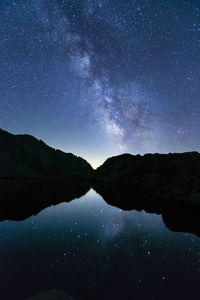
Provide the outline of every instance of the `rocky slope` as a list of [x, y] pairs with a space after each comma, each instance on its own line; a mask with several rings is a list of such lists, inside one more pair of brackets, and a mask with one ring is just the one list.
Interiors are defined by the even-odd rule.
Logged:
[[14, 135], [0, 129], [0, 178], [22, 178], [45, 177], [69, 177], [88, 178], [93, 174], [93, 170], [89, 163], [85, 160], [70, 153], [65, 153], [59, 150], [56, 150], [48, 146], [42, 141], [35, 138], [29, 135]]
[[196, 205], [200, 205], [200, 154], [196, 152], [186, 152], [188, 153], [176, 154], [147, 154], [143, 156], [126, 154], [110, 158], [100, 167], [95, 171], [95, 182], [100, 182], [116, 184], [118, 188], [125, 190], [131, 195], [134, 194], [143, 199], [166, 200], [183, 200], [189, 204], [191, 203]]

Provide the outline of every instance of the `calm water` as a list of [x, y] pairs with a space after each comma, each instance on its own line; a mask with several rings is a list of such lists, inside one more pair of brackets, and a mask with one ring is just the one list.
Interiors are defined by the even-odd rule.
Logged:
[[37, 216], [33, 216], [23, 221], [4, 221], [0, 223], [0, 278], [1, 292], [0, 299], [23, 299], [52, 288], [56, 288], [65, 291], [76, 299], [199, 299], [200, 267], [200, 239], [192, 234], [170, 232], [165, 226], [160, 215], [134, 211], [126, 212], [106, 204], [104, 200], [91, 189], [87, 194], [81, 198], [44, 209]]

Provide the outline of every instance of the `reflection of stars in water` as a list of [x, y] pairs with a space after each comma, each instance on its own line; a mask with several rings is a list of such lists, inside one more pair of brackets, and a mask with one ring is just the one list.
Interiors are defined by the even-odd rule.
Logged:
[[[174, 283], [174, 277], [180, 278], [182, 275], [199, 277], [199, 261], [200, 254], [198, 238], [188, 234], [172, 233], [160, 224], [161, 218], [155, 215], [148, 215], [143, 212], [124, 212], [110, 206], [102, 206], [106, 204], [102, 202], [99, 206], [97, 202], [91, 207], [89, 201], [83, 201], [83, 207], [78, 200], [76, 206], [72, 206], [76, 203], [70, 203], [59, 208], [53, 207], [47, 210], [54, 212], [53, 215], [44, 213], [37, 217], [33, 217], [34, 222], [27, 221], [10, 225], [14, 227], [14, 233], [19, 225], [21, 227], [20, 235], [23, 231], [25, 241], [30, 239], [30, 243], [27, 243], [27, 253], [31, 253], [29, 262], [31, 266], [25, 265], [25, 269], [33, 273], [37, 278], [43, 268], [45, 271], [45, 275], [52, 283], [52, 278], [55, 278], [61, 282], [68, 276], [72, 279], [76, 290], [78, 282], [87, 287], [103, 286], [107, 280], [113, 279], [114, 282], [119, 282], [119, 287], [124, 281], [124, 287], [127, 288], [127, 282], [132, 282], [129, 291], [132, 296], [134, 286], [134, 295], [139, 298], [145, 289], [148, 283], [154, 296], [159, 299], [162, 289]], [[32, 229], [33, 224], [38, 224], [38, 230], [34, 232]], [[38, 240], [30, 238], [30, 231]], [[0, 258], [3, 257], [4, 249], [0, 250]], [[21, 266], [21, 273], [26, 274], [24, 270], [24, 266]], [[172, 269], [176, 261], [176, 268]], [[23, 226], [28, 226], [25, 231]], [[73, 207], [72, 211], [69, 207]], [[41, 259], [45, 255], [45, 259]]]
[[153, 231], [157, 230], [157, 228], [161, 226], [162, 222], [162, 218], [163, 217], [152, 214], [147, 215], [145, 212], [136, 212], [138, 211], [130, 212], [126, 212], [121, 210], [117, 210], [119, 211], [117, 212], [108, 218], [106, 223], [101, 225], [104, 230], [102, 234], [105, 239], [111, 239], [119, 235], [126, 235], [129, 233], [128, 232], [132, 231], [134, 235], [142, 234], [142, 232], [146, 232], [145, 233], [146, 238], [144, 243], [140, 243], [142, 247], [149, 243], [148, 242], [147, 238], [150, 238]]
[[[64, 230], [65, 234], [60, 236], [59, 231], [54, 234], [45, 233], [44, 243], [59, 245], [62, 241], [63, 245], [59, 249], [56, 259], [49, 263], [55, 267], [50, 267], [51, 273], [56, 273], [61, 263], [68, 265], [70, 261], [76, 263], [81, 263], [85, 252], [84, 257], [88, 255], [93, 260], [97, 260], [100, 255], [102, 264], [101, 268], [105, 271], [110, 269], [115, 260], [118, 255], [124, 255], [134, 262], [137, 257], [143, 258], [144, 263], [148, 264], [154, 262], [157, 255], [151, 240], [156, 238], [154, 233], [164, 227], [161, 217], [153, 214], [149, 215], [144, 212], [126, 212], [108, 206], [105, 208], [105, 203], [102, 201], [93, 206], [87, 210], [86, 219], [93, 224], [93, 230], [89, 227], [87, 227], [87, 223], [81, 215], [69, 211], [70, 204], [66, 207], [66, 211], [64, 215], [64, 220], [67, 219], [65, 215], [68, 210], [71, 220]], [[159, 270], [158, 277], [163, 281], [169, 281], [169, 274]], [[83, 208], [87, 203], [89, 208], [94, 201], [82, 202], [82, 208], [77, 200], [79, 209], [83, 212]], [[141, 274], [137, 281], [138, 286], [143, 284]], [[97, 270], [99, 267], [98, 263], [94, 263], [93, 270]], [[191, 236], [191, 242], [192, 244], [197, 240]], [[190, 243], [189, 251], [193, 251]], [[41, 224], [35, 221], [33, 224]], [[189, 237], [186, 233], [184, 236]], [[71, 203], [72, 207], [75, 203]], [[197, 270], [200, 269], [197, 265]]]
[[119, 216], [118, 216], [113, 219], [109, 220], [109, 222], [101, 226], [104, 228], [104, 238], [107, 239], [113, 238], [123, 232], [124, 228], [124, 222], [123, 217]]

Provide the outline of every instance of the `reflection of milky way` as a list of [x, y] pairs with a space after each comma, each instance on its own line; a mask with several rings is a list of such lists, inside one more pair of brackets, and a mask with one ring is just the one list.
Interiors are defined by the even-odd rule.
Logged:
[[1, 265], [0, 272], [1, 283], [4, 288], [1, 292], [1, 299], [27, 299], [49, 287], [62, 289], [77, 299], [99, 300], [108, 299], [198, 299], [199, 283], [199, 269], [200, 247], [199, 239], [192, 234], [176, 233], [169, 231], [164, 225], [160, 216], [146, 214], [142, 212], [124, 212], [105, 203], [101, 197], [91, 190], [88, 194], [79, 199], [47, 208], [38, 214], [22, 222], [0, 222], [0, 261]]
[[32, 134], [54, 146], [96, 159], [127, 151], [134, 153], [155, 152], [166, 152], [199, 150], [199, 115], [200, 111], [199, 100], [200, 89], [199, 84], [200, 73], [199, 69], [200, 53], [199, 49], [200, 31], [200, 11], [196, 1], [159, 1], [151, 0], [139, 1], [91, 0], [17, 1], [1, 0], [0, 5], [1, 26], [0, 57], [1, 66], [0, 73], [0, 127], [17, 133], [26, 132]]
[[133, 212], [126, 212], [119, 210], [114, 214], [107, 219], [103, 228], [103, 235], [106, 240], [112, 238], [118, 237], [118, 236], [126, 234], [130, 233], [135, 237], [139, 236], [143, 236], [143, 233], [147, 234], [148, 232], [152, 234], [153, 233], [155, 232], [163, 226], [162, 217], [154, 214], [147, 214], [143, 211], [144, 212], [131, 211]]

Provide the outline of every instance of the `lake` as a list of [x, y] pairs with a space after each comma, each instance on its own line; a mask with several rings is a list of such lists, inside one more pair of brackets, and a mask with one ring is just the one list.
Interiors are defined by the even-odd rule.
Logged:
[[172, 232], [164, 224], [161, 215], [151, 214], [141, 211], [125, 211], [107, 204], [92, 188], [87, 194], [70, 202], [64, 202], [44, 209], [36, 215], [21, 221], [0, 221], [0, 278], [1, 294], [0, 299], [24, 299], [51, 289], [58, 289], [64, 291], [77, 300], [106, 299], [198, 299], [199, 295], [200, 269], [200, 239], [193, 234]]

